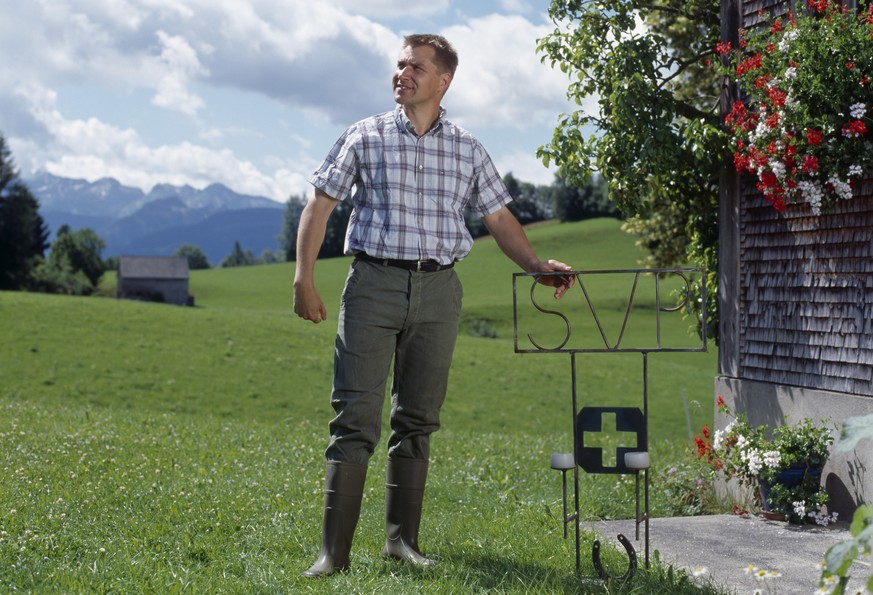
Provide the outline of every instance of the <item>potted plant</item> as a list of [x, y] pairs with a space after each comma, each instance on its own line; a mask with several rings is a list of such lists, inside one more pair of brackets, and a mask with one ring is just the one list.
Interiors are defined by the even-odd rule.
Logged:
[[698, 454], [712, 469], [738, 481], [753, 490], [764, 514], [772, 519], [782, 517], [795, 524], [814, 522], [825, 525], [836, 520], [836, 513], [828, 515], [824, 510], [828, 500], [827, 492], [821, 485], [821, 472], [828, 458], [834, 439], [832, 428], [817, 425], [807, 417], [796, 423], [777, 427], [771, 431], [767, 425], [752, 426], [744, 414], [734, 414], [720, 395], [717, 400], [718, 411], [732, 418], [727, 426], [711, 435], [707, 426], [695, 439]]
[[763, 26], [753, 32], [741, 31], [740, 48], [732, 47], [729, 42], [720, 42], [714, 50], [722, 56], [722, 74], [737, 82], [746, 99], [736, 102], [724, 121], [732, 139], [735, 168], [756, 176], [757, 187], [776, 210], [782, 211], [787, 203], [807, 202], [815, 215], [831, 208], [837, 200], [851, 198], [856, 181], [873, 167], [873, 5], [860, 16], [830, 0], [808, 0], [806, 8], [772, 19], [759, 10]]

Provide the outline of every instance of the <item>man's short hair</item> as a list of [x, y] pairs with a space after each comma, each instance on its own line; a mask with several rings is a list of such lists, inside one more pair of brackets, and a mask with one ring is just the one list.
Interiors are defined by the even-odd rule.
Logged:
[[458, 57], [457, 53], [453, 47], [443, 36], [432, 34], [412, 34], [404, 37], [404, 47], [431, 46], [435, 51], [435, 56], [438, 66], [454, 75], [458, 65]]

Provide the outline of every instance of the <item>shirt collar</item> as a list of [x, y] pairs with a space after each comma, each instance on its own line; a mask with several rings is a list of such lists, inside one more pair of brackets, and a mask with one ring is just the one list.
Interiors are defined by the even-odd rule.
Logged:
[[[414, 135], [417, 134], [414, 126], [411, 121], [406, 115], [401, 106], [397, 105], [394, 113], [396, 122], [399, 129], [406, 131]], [[439, 114], [433, 125], [426, 134], [430, 133], [439, 129], [442, 127], [446, 111], [444, 107], [440, 106]]]

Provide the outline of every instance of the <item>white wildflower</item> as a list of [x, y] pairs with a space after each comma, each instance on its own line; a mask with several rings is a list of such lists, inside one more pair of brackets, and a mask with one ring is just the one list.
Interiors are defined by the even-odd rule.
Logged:
[[794, 512], [800, 517], [805, 516], [806, 512], [805, 501], [794, 501], [793, 504]]
[[746, 465], [751, 475], [758, 475], [762, 466], [762, 461], [760, 453], [757, 449], [748, 449], [750, 450], [741, 451], [740, 455], [742, 460]]
[[781, 455], [778, 451], [774, 450], [772, 451], [768, 451], [763, 454], [763, 461], [766, 466], [773, 468], [779, 467], [781, 460]]
[[799, 190], [804, 200], [808, 202], [814, 214], [819, 215], [821, 211], [822, 199], [823, 192], [820, 186], [817, 182], [803, 181], [799, 181], [798, 186]]
[[832, 523], [836, 523], [838, 519], [838, 513], [834, 512], [829, 515], [820, 509], [817, 513], [815, 512], [810, 512], [809, 516], [814, 519], [817, 525], [823, 526], [827, 526]]
[[783, 52], [786, 52], [790, 48], [791, 42], [797, 38], [798, 34], [797, 29], [789, 29], [783, 33], [782, 37], [778, 44], [778, 49]]
[[851, 165], [849, 168], [848, 172], [848, 176], [851, 177], [855, 177], [859, 176], [863, 173], [863, 169], [861, 166], [855, 165]]
[[865, 115], [866, 111], [866, 107], [864, 103], [857, 103], [850, 106], [850, 114], [853, 118], [857, 119], [861, 119]]
[[828, 180], [828, 183], [834, 187], [834, 192], [839, 199], [846, 200], [851, 199], [853, 194], [851, 186], [846, 182], [844, 182], [835, 176], [831, 176]]
[[786, 166], [781, 162], [777, 160], [771, 160], [768, 165], [775, 176], [780, 180], [784, 179], [787, 172]]

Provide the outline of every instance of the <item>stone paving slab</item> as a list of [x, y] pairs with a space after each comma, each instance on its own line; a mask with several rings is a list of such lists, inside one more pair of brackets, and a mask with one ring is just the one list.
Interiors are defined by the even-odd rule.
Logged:
[[[691, 571], [705, 567], [707, 577], [734, 593], [754, 593], [757, 588], [766, 593], [816, 593], [820, 574], [819, 565], [830, 546], [851, 537], [848, 522], [842, 522], [823, 527], [812, 525], [797, 526], [767, 520], [759, 516], [713, 515], [713, 516], [656, 518], [651, 520], [649, 529], [650, 557], [657, 549], [663, 562]], [[624, 534], [635, 548], [640, 566], [644, 564], [645, 536], [642, 524], [640, 530], [640, 541], [636, 542], [635, 525], [633, 519], [587, 523], [583, 527], [597, 532], [604, 542], [623, 550], [617, 539], [618, 534]], [[853, 567], [848, 593], [862, 588], [871, 570], [856, 563]], [[768, 571], [778, 572], [781, 576], [762, 580], [745, 571], [749, 565]], [[583, 557], [592, 554], [583, 550]]]

